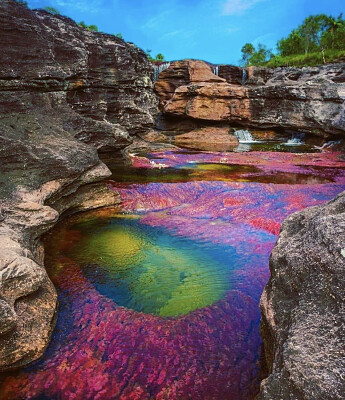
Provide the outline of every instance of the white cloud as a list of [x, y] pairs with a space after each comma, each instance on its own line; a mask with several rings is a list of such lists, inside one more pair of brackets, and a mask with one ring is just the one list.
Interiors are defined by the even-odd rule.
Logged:
[[69, 7], [81, 12], [88, 12], [92, 13], [96, 12], [101, 8], [102, 4], [102, 0], [77, 0], [70, 2], [72, 1], [64, 0], [56, 0], [56, 5], [62, 7]]
[[177, 30], [169, 32], [166, 33], [161, 36], [161, 39], [163, 39], [176, 36], [183, 34], [185, 31], [182, 29], [178, 29], [180, 30]]
[[165, 11], [164, 11], [151, 18], [142, 25], [141, 28], [145, 30], [156, 29], [161, 29], [162, 26], [164, 26], [166, 18], [173, 12], [171, 10], [167, 10]]
[[252, 7], [256, 4], [263, 1], [267, 1], [265, 0], [227, 0], [223, 6], [223, 15], [234, 15], [243, 13], [243, 12]]

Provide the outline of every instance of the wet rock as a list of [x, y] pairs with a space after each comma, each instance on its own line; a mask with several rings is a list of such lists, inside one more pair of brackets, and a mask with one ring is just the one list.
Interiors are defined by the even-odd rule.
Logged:
[[191, 131], [187, 133], [175, 136], [173, 143], [180, 146], [194, 148], [202, 150], [216, 151], [220, 151], [233, 150], [238, 144], [238, 140], [235, 135], [231, 134], [228, 127], [206, 127]]
[[344, 325], [345, 315], [344, 309], [345, 287], [345, 191], [334, 199], [324, 205], [307, 209], [288, 217], [283, 224], [279, 238], [270, 260], [271, 277], [263, 293], [261, 300], [262, 321], [261, 330], [269, 376], [262, 382], [260, 394], [257, 398], [261, 400], [269, 400], [284, 399], [288, 400], [321, 399], [330, 400], [344, 398], [345, 379]]
[[[254, 67], [246, 68], [244, 77], [242, 68], [219, 66], [219, 76], [213, 75], [212, 71], [207, 64], [199, 61], [194, 67], [193, 77], [187, 67], [191, 61], [172, 63], [168, 69], [161, 73], [154, 89], [160, 98], [160, 107], [164, 117], [172, 117], [187, 118], [202, 121], [220, 121], [255, 128], [282, 128], [327, 137], [339, 135], [345, 136], [345, 86], [342, 78], [345, 64], [333, 64], [310, 68], [280, 68], [274, 69]], [[200, 67], [200, 74], [194, 71]], [[208, 74], [203, 73], [209, 68]], [[192, 78], [197, 75], [198, 79]], [[178, 120], [177, 126], [181, 125]]]
[[171, 101], [164, 107], [164, 112], [171, 115], [183, 117], [186, 116], [195, 119], [211, 121], [248, 121], [250, 117], [250, 104], [247, 95], [247, 89], [239, 86], [232, 86], [225, 83], [200, 83], [177, 88]]
[[153, 68], [141, 50], [111, 35], [90, 32], [66, 17], [52, 15], [44, 11], [33, 11], [11, 0], [2, 0], [0, 4], [0, 253], [0, 370], [11, 369], [26, 365], [40, 357], [48, 344], [55, 323], [57, 300], [56, 292], [44, 268], [44, 251], [39, 238], [57, 222], [61, 214], [119, 204], [118, 193], [109, 190], [103, 180], [111, 174], [108, 168], [99, 160], [98, 153], [122, 149], [132, 142], [137, 133], [144, 133], [152, 124], [157, 102], [152, 90]]
[[171, 67], [160, 73], [159, 80], [154, 84], [154, 89], [160, 100], [160, 107], [164, 109], [164, 106], [173, 96], [177, 88], [181, 86], [203, 82], [225, 82], [225, 79], [214, 75], [210, 66], [206, 62], [195, 60], [185, 60], [174, 62]]

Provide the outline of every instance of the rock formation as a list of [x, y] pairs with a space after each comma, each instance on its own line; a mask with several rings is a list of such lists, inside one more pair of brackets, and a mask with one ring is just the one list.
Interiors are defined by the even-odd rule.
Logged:
[[[39, 238], [52, 227], [63, 213], [119, 204], [118, 194], [109, 191], [102, 181], [111, 174], [109, 170], [100, 160], [98, 153], [122, 149], [133, 142], [132, 148], [143, 148], [144, 141], [136, 137], [165, 141], [161, 134], [147, 131], [153, 124], [158, 104], [152, 90], [152, 67], [141, 50], [111, 35], [89, 32], [65, 17], [52, 15], [44, 11], [33, 11], [11, 0], [1, 0], [0, 5], [0, 349], [0, 371], [23, 366], [40, 357], [48, 344], [56, 316], [57, 294], [44, 269], [44, 251]], [[344, 195], [327, 205], [304, 211], [289, 218], [285, 223], [278, 243], [271, 260], [272, 277], [262, 297], [263, 322], [262, 331], [270, 376], [262, 383], [260, 399], [326, 399], [340, 398], [343, 369], [341, 333], [344, 263]], [[189, 145], [211, 141], [222, 149], [236, 145], [237, 139], [230, 132], [230, 124], [260, 128], [282, 128], [311, 133], [325, 137], [345, 135], [345, 83], [344, 64], [304, 69], [279, 69], [247, 68], [245, 76], [239, 67], [219, 66], [219, 77], [205, 62], [188, 60], [174, 63], [161, 74], [154, 88], [160, 99], [161, 114], [157, 119], [158, 128], [181, 134], [176, 142]]]
[[[235, 124], [246, 127], [261, 128], [282, 128], [326, 137], [345, 136], [345, 64], [337, 64], [311, 68], [281, 68], [273, 69], [250, 67], [244, 70], [238, 67], [222, 66], [218, 68], [218, 76], [214, 75], [210, 66], [202, 61], [185, 60], [172, 63], [170, 67], [161, 73], [155, 85], [155, 90], [160, 99], [160, 108], [163, 116], [158, 121], [158, 127], [177, 132], [194, 129], [199, 123], [211, 125], [217, 123]], [[171, 122], [171, 116], [180, 120]]]
[[345, 367], [344, 327], [345, 315], [344, 303], [345, 289], [345, 191], [327, 204], [307, 209], [292, 215], [284, 221], [279, 238], [270, 260], [271, 278], [263, 293], [261, 300], [261, 307], [263, 318], [261, 325], [261, 331], [264, 343], [266, 361], [269, 371], [269, 377], [262, 382], [260, 394], [256, 399], [265, 400], [312, 400], [316, 399], [329, 400], [344, 398], [345, 379], [344, 375]]
[[1, 0], [0, 5], [0, 254], [0, 370], [22, 366], [38, 358], [47, 346], [54, 324], [57, 298], [55, 290], [43, 267], [44, 255], [39, 237], [54, 225], [62, 213], [117, 204], [119, 199], [116, 193], [108, 191], [102, 180], [110, 175], [110, 171], [99, 159], [97, 151], [115, 151], [131, 143], [135, 134], [145, 132], [153, 123], [152, 115], [156, 110], [156, 99], [152, 91], [152, 67], [141, 50], [111, 35], [90, 32], [66, 17], [52, 15], [44, 11], [33, 11], [11, 0]]

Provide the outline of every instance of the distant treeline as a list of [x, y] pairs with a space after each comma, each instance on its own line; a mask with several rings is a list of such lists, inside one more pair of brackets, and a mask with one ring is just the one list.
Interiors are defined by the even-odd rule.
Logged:
[[282, 66], [294, 66], [315, 65], [334, 61], [338, 59], [345, 58], [345, 21], [342, 14], [337, 17], [321, 14], [307, 17], [300, 26], [292, 30], [288, 36], [278, 41], [276, 55], [263, 44], [259, 44], [256, 49], [251, 43], [246, 43], [242, 48], [242, 57], [240, 61], [242, 66], [250, 66], [250, 65], [275, 67]]

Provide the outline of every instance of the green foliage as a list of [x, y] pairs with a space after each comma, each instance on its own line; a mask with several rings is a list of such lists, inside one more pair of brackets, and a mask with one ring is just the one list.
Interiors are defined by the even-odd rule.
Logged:
[[158, 53], [155, 58], [151, 56], [152, 50], [148, 49], [145, 52], [149, 60], [149, 61], [154, 62], [164, 62], [165, 60], [165, 58], [163, 54], [162, 53]]
[[287, 38], [283, 38], [277, 42], [277, 47], [279, 55], [284, 56], [288, 56], [294, 54], [299, 54], [303, 53], [304, 50], [302, 37], [299, 31], [295, 29], [290, 34]]
[[[345, 22], [340, 14], [337, 18], [323, 14], [307, 17], [300, 26], [292, 31], [288, 37], [280, 40], [277, 45], [278, 53], [277, 57], [287, 57], [294, 55], [303, 55], [314, 54], [310, 59], [312, 59], [314, 63], [318, 57], [314, 53], [321, 52], [321, 62], [326, 62], [326, 53], [331, 54], [329, 51], [334, 49], [341, 50], [345, 48]], [[302, 60], [301, 56], [300, 58], [296, 58], [296, 60]], [[304, 57], [305, 61], [310, 58]], [[280, 63], [279, 59], [277, 62]]]
[[245, 66], [249, 64], [249, 60], [253, 55], [255, 53], [255, 49], [253, 45], [251, 43], [247, 43], [241, 48], [242, 55], [241, 62], [240, 60], [241, 65]]
[[324, 57], [326, 63], [328, 63], [340, 60], [345, 60], [345, 50], [334, 50], [325, 50], [323, 55], [321, 52], [317, 52], [305, 54], [298, 54], [286, 56], [277, 55], [270, 60], [264, 65], [267, 67], [280, 67], [295, 66], [299, 67], [308, 66], [316, 66], [321, 64], [324, 62], [323, 57]]
[[86, 29], [90, 31], [97, 32], [98, 32], [98, 27], [95, 25], [88, 25], [83, 21], [81, 21], [77, 24], [81, 27]]
[[95, 25], [90, 25], [88, 26], [87, 27], [87, 28], [89, 31], [98, 32], [98, 27]]
[[56, 9], [52, 7], [48, 6], [44, 8], [44, 10], [54, 15], [60, 15], [60, 12]]
[[152, 50], [151, 49], [147, 49], [145, 52], [145, 53], [149, 60], [150, 61], [152, 62], [155, 61], [151, 54]]
[[117, 33], [116, 35], [115, 33], [115, 36], [121, 39], [123, 39], [123, 35], [121, 33]]
[[249, 42], [242, 47], [242, 55], [241, 64], [245, 66], [250, 65], [263, 65], [271, 67], [286, 66], [301, 66], [316, 65], [344, 58], [345, 46], [345, 21], [341, 13], [337, 18], [323, 14], [308, 16], [299, 27], [292, 30], [288, 36], [278, 41], [277, 46], [277, 54], [273, 55], [265, 47], [260, 44], [257, 50]]
[[164, 60], [164, 58], [163, 54], [159, 53], [156, 55], [156, 61], [161, 62], [165, 61]]
[[241, 48], [242, 56], [240, 62], [242, 66], [248, 66], [255, 65], [253, 66], [265, 65], [267, 62], [272, 56], [272, 52], [263, 45], [262, 44], [258, 44], [258, 48], [256, 49], [251, 43], [247, 43]]

